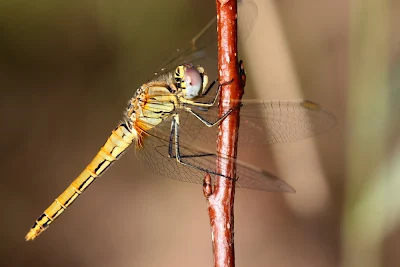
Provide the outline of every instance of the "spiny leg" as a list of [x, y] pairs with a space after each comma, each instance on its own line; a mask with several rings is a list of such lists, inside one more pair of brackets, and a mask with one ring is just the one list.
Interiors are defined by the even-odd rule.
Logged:
[[[229, 81], [222, 84], [219, 84], [218, 88], [213, 100], [210, 102], [196, 102], [192, 100], [189, 100], [184, 98], [180, 98], [180, 101], [183, 103], [198, 107], [210, 107], [214, 106], [219, 96], [219, 93], [221, 89], [221, 87], [229, 84], [233, 82], [233, 79]], [[207, 90], [209, 90], [208, 88]]]
[[[179, 115], [175, 115], [172, 121], [175, 125], [170, 128], [175, 130], [174, 131], [173, 133], [171, 130], [171, 135], [173, 134], [175, 138], [175, 156], [171, 155], [173, 151], [171, 151], [169, 156], [172, 158], [176, 158], [178, 163], [182, 164], [183, 165], [197, 169], [201, 171], [220, 176], [229, 179], [233, 180], [235, 178], [232, 178], [216, 172], [212, 170], [203, 168], [204, 167], [198, 166], [184, 161], [181, 159], [188, 158], [193, 158], [211, 156], [217, 156], [214, 154], [210, 153], [206, 154], [186, 155], [181, 155], [180, 153], [179, 136]], [[172, 147], [172, 145], [170, 142], [170, 147]]]
[[[209, 86], [203, 94], [202, 92], [202, 96], [206, 96], [209, 92], [214, 86], [218, 81], [218, 79], [215, 79]], [[192, 106], [198, 109], [199, 110], [203, 111], [207, 111], [209, 107], [199, 106]], [[213, 102], [214, 100], [216, 101], [219, 91], [217, 88], [217, 91], [215, 95], [215, 99], [214, 97]]]
[[234, 108], [227, 111], [227, 112], [214, 122], [210, 122], [204, 118], [200, 115], [198, 114], [190, 108], [185, 106], [184, 108], [185, 110], [193, 115], [208, 127], [212, 127], [218, 124], [224, 119], [233, 111], [238, 108], [242, 106], [242, 104], [239, 104], [238, 106]]
[[204, 93], [202, 93], [203, 96], [207, 95], [212, 88], [213, 88], [216, 83], [217, 81], [218, 83], [218, 79], [215, 79], [208, 87]]
[[[174, 117], [171, 123], [171, 129], [169, 141], [169, 146], [168, 153], [170, 158], [178, 158], [174, 155], [173, 154], [173, 145], [176, 129], [176, 125]], [[188, 155], [180, 155], [180, 158], [187, 158], [200, 157], [211, 156], [215, 154], [209, 153], [207, 154]], [[179, 132], [178, 134], [178, 139], [179, 137]]]
[[168, 153], [170, 158], [175, 158], [175, 157], [172, 153], [173, 139], [175, 131], [175, 122], [173, 117], [171, 124], [171, 130], [170, 134], [169, 143]]
[[[233, 111], [238, 108], [239, 108], [244, 104], [240, 103], [239, 105], [234, 108], [229, 110], [214, 122], [211, 122], [204, 118], [199, 114], [194, 111], [189, 107], [187, 106], [182, 106], [185, 110], [193, 115], [208, 127], [212, 127], [218, 124], [225, 118]], [[230, 81], [219, 85], [215, 97], [211, 103], [193, 102], [188, 104], [195, 107], [205, 107], [202, 105], [207, 104], [211, 104], [211, 106], [213, 106], [218, 98], [219, 92], [221, 87], [225, 85], [227, 85], [233, 82], [233, 79]], [[215, 84], [216, 80], [212, 83]], [[196, 105], [201, 105], [199, 106]]]

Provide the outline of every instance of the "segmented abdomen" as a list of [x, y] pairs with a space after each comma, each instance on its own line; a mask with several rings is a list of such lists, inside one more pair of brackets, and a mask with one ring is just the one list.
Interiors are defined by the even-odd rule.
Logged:
[[68, 207], [76, 200], [79, 195], [83, 193], [90, 184], [92, 184], [95, 179], [105, 172], [108, 168], [130, 145], [137, 137], [136, 131], [131, 131], [129, 127], [125, 124], [121, 124], [114, 130], [104, 145], [97, 154], [89, 165], [85, 169], [71, 184], [44, 212], [36, 221], [26, 236], [26, 240], [33, 240], [41, 233]]

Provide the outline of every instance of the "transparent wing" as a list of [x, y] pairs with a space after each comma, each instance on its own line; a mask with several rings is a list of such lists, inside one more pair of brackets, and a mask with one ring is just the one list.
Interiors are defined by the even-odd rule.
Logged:
[[258, 14], [258, 10], [257, 6], [253, 1], [239, 0], [238, 3], [238, 27], [239, 37], [241, 41], [242, 41], [246, 40], [252, 31], [254, 25], [257, 19]]
[[[177, 49], [173, 55], [161, 64], [154, 74], [148, 80], [156, 80], [160, 75], [165, 74], [175, 69], [179, 65], [186, 63], [190, 63], [194, 65], [200, 65], [204, 67], [211, 81], [217, 79], [217, 76], [212, 74], [217, 74], [217, 32], [216, 17], [214, 17], [196, 36], [195, 35], [185, 49]], [[238, 38], [242, 41], [246, 40], [249, 35], [250, 34], [257, 19], [258, 11], [256, 4], [251, 0], [242, 0], [238, 2]]]
[[[253, 145], [257, 146], [281, 143], [293, 142], [315, 136], [328, 131], [336, 125], [337, 121], [334, 115], [317, 104], [313, 102], [305, 100], [295, 101], [258, 101], [242, 100], [243, 105], [240, 110], [239, 147], [244, 146]], [[180, 118], [180, 139], [184, 142], [189, 144], [196, 143], [216, 143], [218, 128], [217, 126], [209, 128], [191, 114], [185, 111], [178, 111]], [[201, 110], [193, 107], [191, 109], [210, 122], [215, 122], [218, 118], [218, 107], [214, 106], [208, 110]], [[162, 132], [170, 132], [170, 124], [163, 124], [156, 127]]]
[[[198, 184], [202, 184], [206, 173], [215, 173], [216, 161], [232, 161], [230, 159], [219, 157], [215, 154], [185, 145], [180, 143], [180, 148], [182, 159], [189, 164], [200, 167], [202, 170], [183, 165], [174, 158], [169, 157], [169, 133], [161, 132], [158, 129], [149, 133], [152, 134], [144, 138], [143, 146], [137, 150], [136, 154], [148, 168], [156, 173], [171, 179]], [[285, 192], [294, 192], [293, 188], [282, 180], [269, 173], [244, 164], [245, 163], [237, 162], [237, 177], [236, 186], [266, 191]], [[168, 128], [164, 126], [163, 129]], [[168, 122], [163, 122], [167, 124]], [[214, 184], [214, 179], [212, 179]]]
[[239, 131], [239, 142], [245, 144], [270, 144], [292, 142], [315, 136], [328, 131], [334, 127], [337, 123], [335, 116], [330, 112], [325, 110], [319, 105], [313, 102], [305, 100], [291, 102], [289, 101], [273, 101], [258, 103], [244, 103], [241, 113], [241, 121]]
[[[215, 150], [199, 149], [193, 145], [199, 142], [206, 144], [216, 143], [218, 127], [208, 128], [191, 114], [183, 110], [177, 110], [180, 117], [180, 147], [182, 159], [186, 162], [197, 167], [189, 167], [181, 164], [173, 157], [168, 156], [175, 151], [170, 146], [171, 118], [167, 119], [156, 127], [150, 130], [148, 134], [144, 139], [141, 148], [137, 151], [137, 155], [149, 169], [153, 170], [157, 173], [172, 179], [195, 183], [202, 183], [206, 172], [215, 173], [216, 161], [231, 161], [231, 159], [223, 158], [209, 152]], [[298, 101], [288, 102], [284, 101], [256, 102], [241, 101], [245, 104], [241, 109], [241, 124], [239, 132], [239, 145], [252, 144], [256, 145], [295, 141], [316, 135], [332, 128], [336, 123], [335, 117], [330, 113], [324, 110], [318, 105], [309, 101]], [[200, 33], [193, 38], [188, 48], [179, 50], [171, 58], [164, 62], [157, 72], [149, 80], [155, 80], [163, 74], [170, 72], [183, 63], [190, 63], [203, 66], [209, 77], [210, 81], [216, 79], [218, 75], [216, 58], [217, 54], [216, 19], [212, 19]], [[293, 188], [275, 176], [269, 173], [238, 161], [237, 166], [237, 186], [268, 191], [275, 191], [294, 192]], [[239, 14], [239, 38], [247, 38], [253, 26], [257, 16], [257, 6], [252, 1], [240, 1]], [[192, 107], [195, 112], [210, 122], [218, 120], [218, 106], [206, 110]], [[199, 101], [207, 101], [208, 97], [199, 98]], [[209, 95], [213, 95], [210, 91]]]

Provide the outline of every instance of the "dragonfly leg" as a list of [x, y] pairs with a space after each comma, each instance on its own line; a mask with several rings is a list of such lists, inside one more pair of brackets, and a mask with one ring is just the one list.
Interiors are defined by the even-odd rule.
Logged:
[[[197, 169], [201, 171], [220, 176], [233, 180], [234, 178], [229, 177], [211, 170], [210, 169], [206, 169], [200, 166], [195, 165], [185, 161], [182, 159], [189, 158], [195, 158], [204, 157], [215, 156], [215, 154], [209, 153], [190, 155], [181, 155], [180, 151], [179, 138], [179, 115], [175, 115], [172, 121], [170, 140], [169, 149], [169, 156], [172, 158], [176, 158], [177, 162], [183, 165]], [[175, 141], [175, 155], [172, 155], [172, 147], [173, 143], [172, 136], [174, 137]]]
[[[176, 133], [177, 126], [176, 126], [177, 124], [174, 117], [171, 124], [171, 129], [169, 141], [169, 146], [168, 153], [170, 158], [178, 158], [173, 153], [174, 152], [173, 147], [174, 140], [176, 140], [175, 136], [178, 135], [178, 139], [179, 137], [179, 133], [180, 132]], [[205, 154], [189, 155], [180, 155], [179, 153], [179, 157], [180, 159], [184, 158], [199, 157], [211, 156], [215, 154], [209, 153], [203, 153]], [[179, 117], [178, 120], [179, 122]], [[178, 116], [177, 114], [176, 116]], [[178, 142], [179, 144], [179, 141]]]
[[198, 114], [190, 108], [185, 106], [184, 108], [185, 110], [193, 115], [208, 127], [212, 127], [218, 124], [224, 119], [233, 111], [238, 108], [242, 106], [242, 104], [241, 104], [236, 107], [227, 111], [226, 113], [217, 120], [214, 122], [210, 122], [204, 118], [200, 115]]
[[[210, 102], [197, 102], [183, 98], [180, 98], [180, 102], [191, 105], [197, 107], [210, 107], [214, 106], [219, 96], [219, 93], [222, 87], [229, 84], [233, 82], [233, 79], [229, 81], [218, 85], [218, 87], [215, 95], [213, 100]], [[216, 79], [211, 85], [211, 87], [213, 87], [217, 81]], [[206, 91], [207, 94], [208, 92], [211, 88], [209, 87]]]
[[172, 154], [173, 150], [172, 148], [173, 144], [173, 140], [175, 129], [175, 122], [174, 117], [171, 123], [171, 129], [169, 141], [168, 154], [170, 158], [174, 158], [176, 157]]
[[[204, 96], [208, 94], [211, 89], [213, 88], [216, 83], [217, 81], [218, 83], [218, 79], [215, 80], [210, 84], [206, 90], [202, 95]], [[217, 93], [216, 95], [218, 95]]]

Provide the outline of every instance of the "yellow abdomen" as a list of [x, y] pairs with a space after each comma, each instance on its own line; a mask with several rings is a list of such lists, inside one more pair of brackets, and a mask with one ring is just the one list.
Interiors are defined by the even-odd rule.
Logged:
[[71, 184], [44, 212], [36, 221], [26, 236], [26, 240], [33, 240], [41, 233], [60, 215], [76, 200], [79, 195], [83, 193], [90, 184], [92, 184], [95, 179], [105, 172], [110, 165], [124, 152], [137, 137], [137, 133], [129, 129], [127, 125], [121, 124], [115, 129], [92, 161], [85, 169]]

